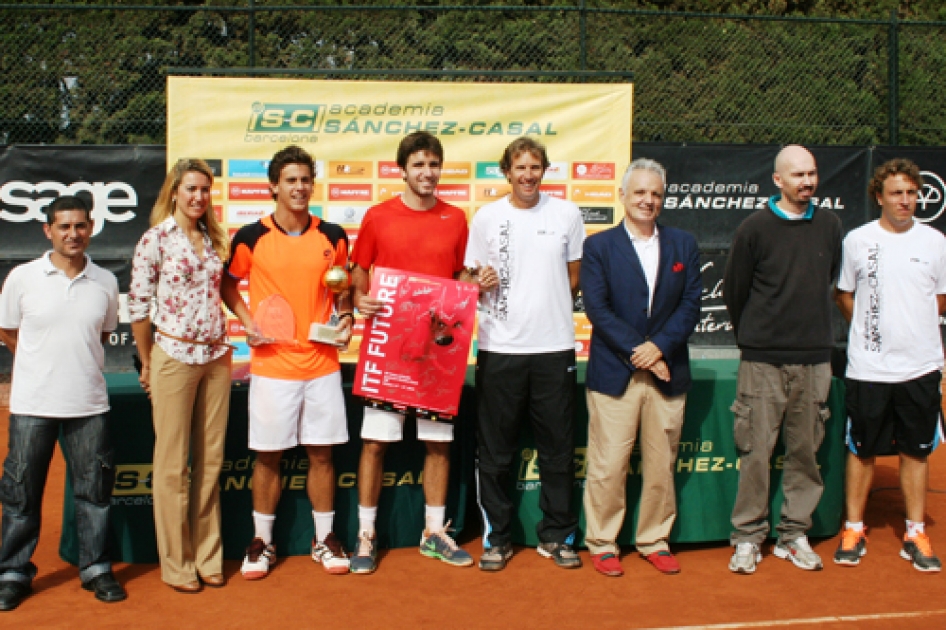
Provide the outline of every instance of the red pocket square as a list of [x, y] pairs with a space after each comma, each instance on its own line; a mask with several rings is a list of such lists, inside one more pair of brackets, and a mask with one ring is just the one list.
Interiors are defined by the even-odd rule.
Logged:
[[673, 264], [672, 270], [674, 273], [678, 273], [684, 270], [684, 266], [682, 262], [677, 262]]

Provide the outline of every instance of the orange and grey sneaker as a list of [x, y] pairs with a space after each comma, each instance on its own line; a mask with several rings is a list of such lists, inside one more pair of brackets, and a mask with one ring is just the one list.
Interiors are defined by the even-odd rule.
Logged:
[[849, 528], [843, 530], [839, 546], [835, 553], [834, 558], [834, 563], [844, 566], [857, 566], [862, 558], [866, 553], [867, 535], [866, 537], [867, 527], [859, 531]]
[[904, 559], [912, 562], [914, 568], [923, 572], [937, 572], [941, 571], [942, 565], [939, 559], [933, 552], [929, 538], [925, 533], [918, 533], [912, 537], [905, 535], [904, 538], [903, 547], [900, 552], [900, 556]]

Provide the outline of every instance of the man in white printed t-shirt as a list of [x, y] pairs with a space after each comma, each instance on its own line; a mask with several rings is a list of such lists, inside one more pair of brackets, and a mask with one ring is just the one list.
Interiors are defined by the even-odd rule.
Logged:
[[72, 477], [79, 544], [79, 575], [84, 589], [92, 591], [101, 602], [117, 602], [127, 598], [123, 587], [114, 579], [107, 548], [109, 513], [114, 476], [113, 453], [105, 424], [109, 403], [103, 371], [105, 335], [117, 328], [118, 286], [115, 275], [93, 263], [85, 254], [94, 228], [89, 207], [81, 198], [63, 195], [44, 209], [47, 221], [43, 228], [53, 247], [44, 256], [13, 268], [0, 291], [0, 339], [14, 355], [10, 400], [9, 449], [0, 480], [1, 527], [0, 532], [0, 612], [14, 609], [30, 594], [37, 567], [30, 561], [40, 536], [42, 496], [55, 444], [59, 440]]
[[942, 563], [934, 554], [924, 526], [928, 473], [927, 457], [943, 438], [940, 388], [944, 358], [938, 318], [946, 306], [946, 239], [940, 232], [913, 219], [922, 182], [918, 166], [906, 159], [893, 159], [877, 168], [867, 190], [882, 209], [881, 218], [850, 232], [844, 240], [842, 268], [836, 296], [841, 313], [851, 322], [846, 376], [847, 434], [846, 502], [847, 520], [834, 560], [839, 565], [855, 566], [866, 552], [867, 537], [863, 517], [873, 475], [875, 456], [888, 453], [892, 443], [899, 453], [901, 485], [905, 501], [907, 521], [901, 556], [922, 572], [940, 572]]
[[540, 505], [544, 516], [537, 527], [539, 540], [538, 553], [566, 569], [582, 566], [573, 544], [578, 520], [570, 505], [574, 478], [574, 402], [577, 383], [573, 309], [585, 233], [581, 213], [575, 204], [541, 193], [540, 186], [549, 162], [544, 146], [526, 137], [515, 140], [506, 148], [499, 165], [512, 187], [509, 196], [481, 208], [472, 219], [464, 263], [481, 284], [476, 379], [478, 408], [477, 433], [478, 454], [477, 467], [478, 495], [485, 522], [484, 551], [478, 566], [486, 571], [502, 570], [512, 555], [510, 527], [514, 509], [508, 493], [510, 471], [514, 462], [521, 423], [527, 415], [532, 423], [540, 471], [541, 488]]

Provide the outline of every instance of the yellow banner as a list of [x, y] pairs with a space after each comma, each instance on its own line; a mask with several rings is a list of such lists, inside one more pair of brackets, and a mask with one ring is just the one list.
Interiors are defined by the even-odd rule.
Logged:
[[[366, 209], [404, 190], [394, 157], [401, 137], [415, 130], [426, 130], [438, 136], [445, 147], [445, 163], [438, 194], [442, 199], [465, 210], [470, 218], [482, 206], [503, 196], [510, 190], [497, 164], [505, 147], [518, 136], [531, 136], [546, 145], [551, 163], [542, 185], [548, 194], [574, 201], [582, 210], [589, 233], [613, 226], [624, 217], [617, 191], [631, 153], [632, 88], [630, 84], [511, 84], [337, 81], [280, 79], [168, 77], [168, 165], [181, 157], [206, 158], [219, 173], [214, 188], [214, 210], [231, 233], [273, 210], [273, 203], [266, 187], [268, 161], [276, 151], [293, 143], [303, 147], [315, 157], [317, 186], [309, 207], [312, 213], [344, 226], [353, 242]], [[238, 342], [237, 361], [249, 354]], [[353, 343], [345, 359], [357, 356], [357, 343]], [[580, 339], [585, 327], [576, 322]], [[238, 324], [230, 328], [239, 337]]]

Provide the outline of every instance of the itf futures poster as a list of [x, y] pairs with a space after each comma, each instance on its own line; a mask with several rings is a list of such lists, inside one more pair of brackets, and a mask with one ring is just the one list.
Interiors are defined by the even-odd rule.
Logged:
[[453, 416], [457, 414], [474, 327], [478, 289], [477, 285], [420, 274], [376, 267], [373, 273], [370, 296], [383, 302], [382, 310], [370, 320], [365, 331], [352, 392], [373, 401], [389, 404], [380, 406], [390, 409], [416, 409], [420, 417], [436, 419], [438, 415]]
[[[613, 226], [624, 217], [618, 197], [619, 180], [631, 156], [632, 85], [626, 84], [503, 84], [427, 82], [382, 82], [296, 79], [168, 77], [168, 165], [183, 157], [206, 159], [217, 171], [213, 192], [214, 209], [230, 233], [274, 210], [266, 173], [269, 159], [277, 150], [294, 143], [314, 155], [318, 170], [309, 212], [343, 226], [354, 243], [367, 208], [402, 193], [404, 185], [395, 161], [396, 148], [403, 135], [422, 129], [437, 135], [445, 147], [445, 162], [437, 194], [440, 198], [465, 210], [470, 219], [481, 206], [505, 196], [510, 189], [497, 164], [505, 147], [517, 137], [529, 135], [547, 146], [551, 163], [542, 188], [549, 195], [572, 200], [582, 209], [589, 234]], [[250, 357], [238, 321], [232, 320], [229, 332], [236, 345], [235, 368]], [[586, 348], [590, 330], [583, 313], [575, 313], [576, 332]], [[360, 328], [342, 360], [355, 361], [360, 347]]]

